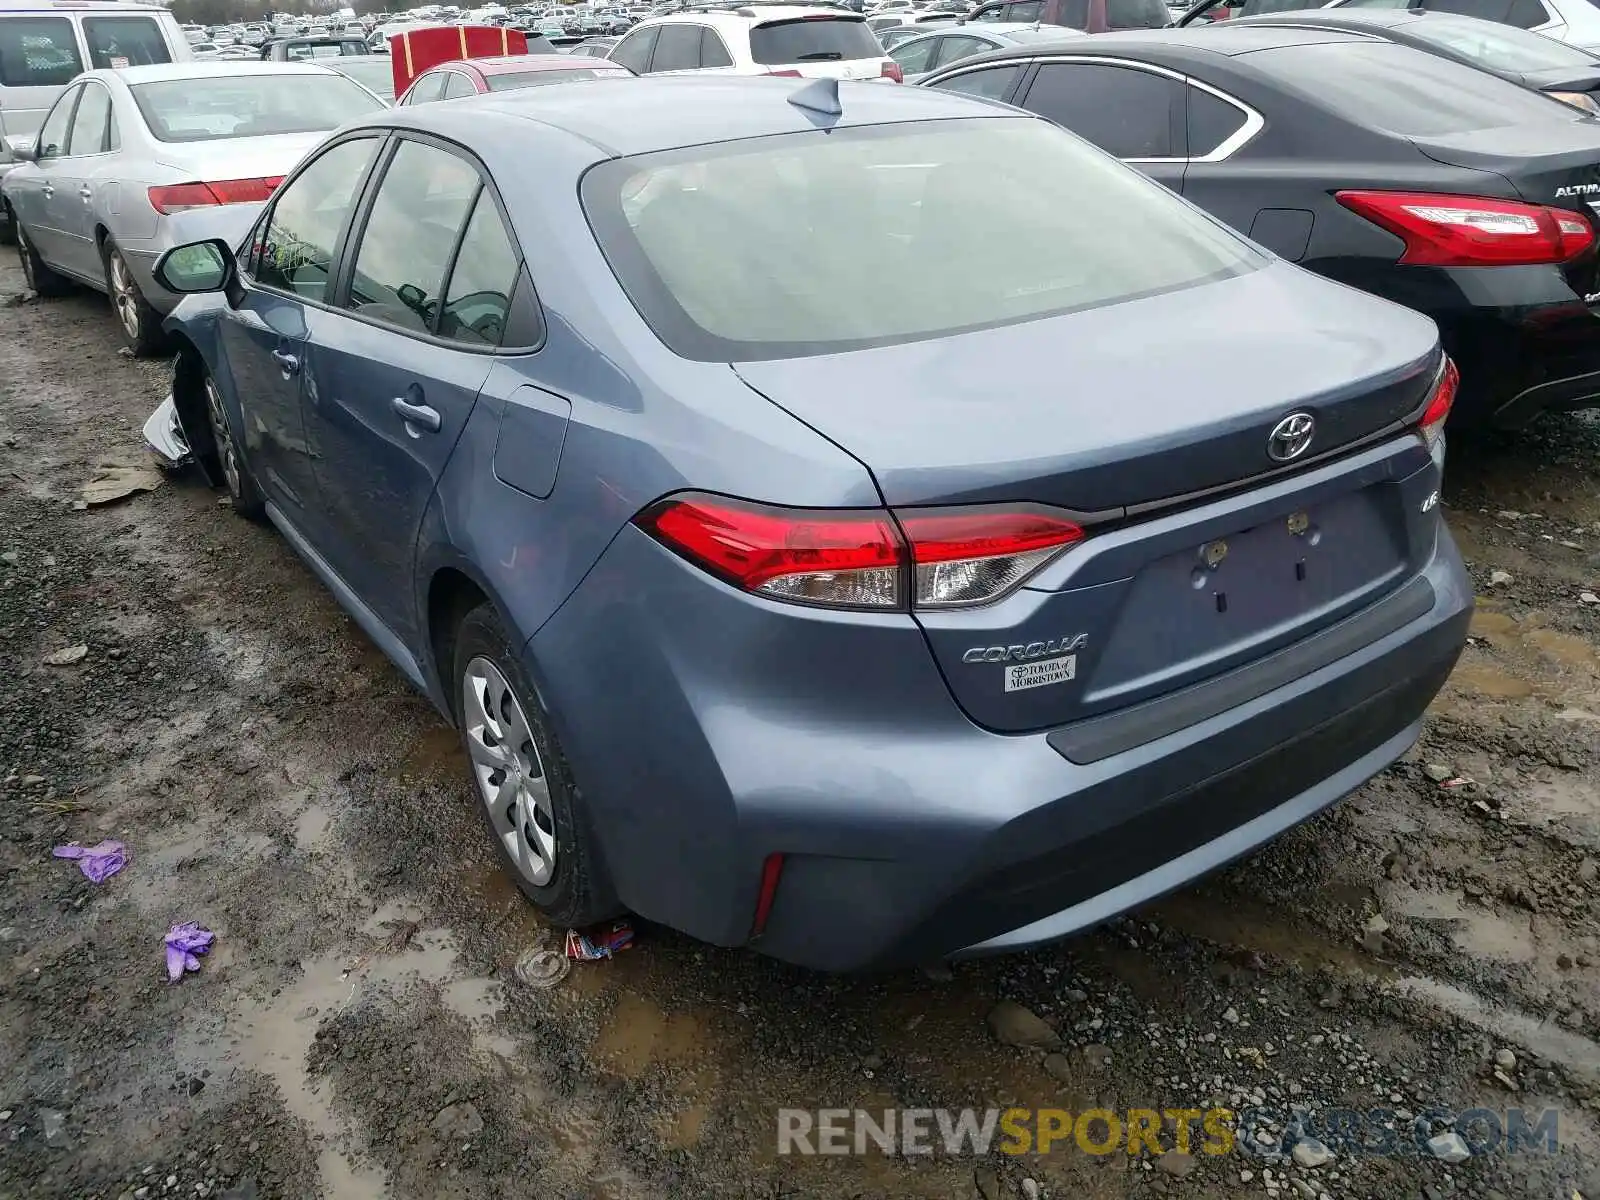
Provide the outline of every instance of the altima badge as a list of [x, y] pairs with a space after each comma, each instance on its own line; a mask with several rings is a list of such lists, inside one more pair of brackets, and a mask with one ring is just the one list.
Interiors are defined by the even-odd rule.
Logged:
[[1310, 447], [1315, 433], [1315, 419], [1310, 413], [1296, 412], [1280, 420], [1269, 435], [1267, 449], [1268, 457], [1277, 462], [1287, 462], [1299, 457]]

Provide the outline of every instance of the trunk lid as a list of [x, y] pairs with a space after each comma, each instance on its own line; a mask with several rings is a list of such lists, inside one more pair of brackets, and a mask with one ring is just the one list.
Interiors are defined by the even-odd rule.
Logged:
[[327, 137], [322, 133], [282, 134], [187, 143], [160, 143], [154, 155], [157, 162], [183, 174], [186, 179], [205, 182], [233, 179], [284, 176], [294, 169], [305, 155]]
[[[1433, 323], [1375, 298], [1321, 281], [1283, 263], [1234, 279], [1096, 310], [956, 337], [821, 357], [736, 366], [746, 383], [856, 456], [871, 470], [889, 507], [899, 509], [978, 503], [1046, 504], [1088, 515], [1089, 536], [1003, 600], [976, 608], [916, 613], [953, 694], [973, 720], [993, 730], [1016, 732], [1061, 725], [1171, 693], [1266, 655], [1329, 627], [1393, 590], [1427, 560], [1437, 525], [1437, 470], [1418, 438], [1372, 436], [1401, 426], [1426, 400], [1439, 360]], [[1273, 427], [1296, 411], [1311, 414], [1317, 426], [1304, 470], [1285, 468], [1266, 453]]]

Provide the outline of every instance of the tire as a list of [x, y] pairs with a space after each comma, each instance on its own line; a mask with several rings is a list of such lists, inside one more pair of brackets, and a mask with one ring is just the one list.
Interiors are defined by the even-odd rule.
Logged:
[[3, 221], [0, 221], [0, 245], [15, 245], [17, 224], [9, 203], [0, 202], [0, 208], [3, 208]]
[[219, 468], [235, 512], [249, 519], [260, 520], [266, 511], [264, 498], [239, 448], [219, 389], [208, 371], [202, 381], [207, 421], [215, 448]]
[[[621, 913], [583, 808], [582, 797], [534, 689], [528, 683], [514, 647], [493, 607], [485, 603], [470, 611], [460, 623], [454, 645], [453, 679], [457, 722], [478, 806], [502, 865], [530, 902], [558, 926], [583, 927]], [[502, 800], [507, 782], [513, 787], [508, 799]], [[505, 770], [509, 745], [512, 772]]]
[[19, 259], [28, 287], [41, 297], [51, 298], [67, 294], [72, 288], [70, 282], [45, 264], [36, 251], [25, 229], [13, 218], [13, 225], [16, 230], [16, 242]]
[[162, 327], [162, 315], [149, 304], [131, 273], [119, 248], [108, 237], [102, 250], [107, 291], [119, 331], [125, 344], [139, 357], [155, 356], [166, 350], [169, 344], [168, 337]]

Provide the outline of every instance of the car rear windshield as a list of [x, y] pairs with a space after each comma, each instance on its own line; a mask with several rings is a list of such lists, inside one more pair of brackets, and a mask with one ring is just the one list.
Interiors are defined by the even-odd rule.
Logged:
[[582, 200], [603, 253], [642, 317], [675, 353], [702, 361], [743, 361], [797, 357], [913, 341], [1099, 307], [1245, 273], [1264, 261], [1251, 247], [1150, 180], [1047, 122], [1019, 117], [882, 125], [745, 140], [614, 160], [590, 169], [582, 185]]
[[1339, 42], [1276, 47], [1250, 54], [1251, 64], [1272, 73], [1283, 85], [1361, 125], [1408, 137], [1444, 136], [1560, 119], [1579, 120], [1579, 110], [1507, 81], [1419, 49], [1391, 43]]
[[230, 138], [327, 131], [352, 118], [383, 108], [382, 102], [342, 75], [287, 72], [276, 74], [189, 78], [133, 85], [130, 90], [152, 135], [163, 142], [197, 142]]
[[485, 78], [491, 91], [507, 91], [548, 84], [600, 78], [629, 77], [626, 71], [601, 68], [583, 68], [486, 74]]
[[750, 32], [750, 48], [754, 62], [761, 65], [848, 60], [882, 57], [883, 51], [865, 22], [861, 18], [826, 16], [810, 16], [755, 26]]
[[1447, 17], [1428, 17], [1406, 24], [1406, 32], [1420, 40], [1471, 59], [1488, 70], [1514, 72], [1570, 69], [1582, 72], [1594, 72], [1599, 64], [1594, 54], [1530, 31], [1480, 20], [1458, 20]]

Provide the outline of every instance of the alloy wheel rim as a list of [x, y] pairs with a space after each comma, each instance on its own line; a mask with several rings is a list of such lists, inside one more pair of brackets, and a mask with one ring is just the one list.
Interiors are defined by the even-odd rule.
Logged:
[[130, 338], [138, 339], [140, 322], [134, 288], [125, 263], [119, 252], [112, 250], [110, 257], [113, 299], [122, 327]]
[[240, 495], [240, 479], [236, 451], [218, 389], [213, 381], [208, 378], [204, 385], [206, 397], [208, 418], [211, 425], [221, 467], [231, 493], [235, 496]]
[[524, 710], [504, 675], [491, 661], [481, 656], [470, 660], [462, 681], [464, 727], [473, 775], [495, 835], [522, 877], [535, 886], [547, 886], [555, 871], [557, 851], [556, 825], [547, 777]]

